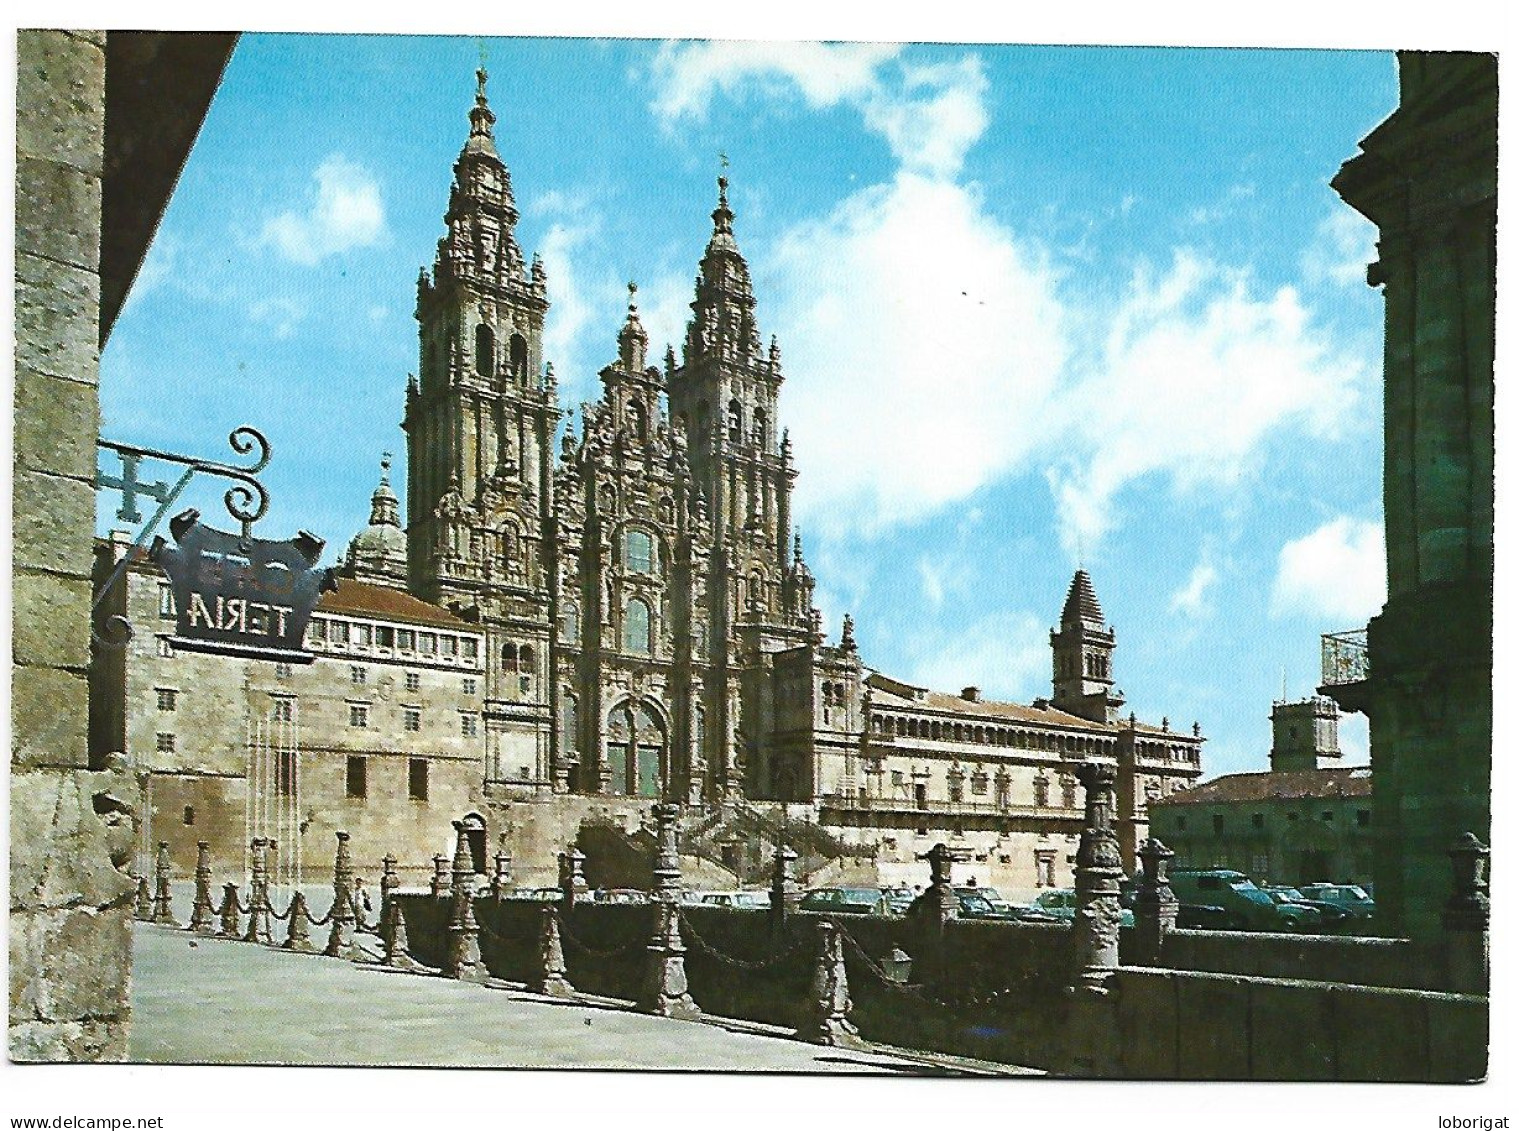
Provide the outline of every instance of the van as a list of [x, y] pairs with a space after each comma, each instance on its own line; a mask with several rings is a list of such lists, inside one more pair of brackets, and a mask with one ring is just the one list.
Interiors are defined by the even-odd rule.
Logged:
[[1221, 909], [1224, 929], [1295, 932], [1312, 929], [1318, 918], [1313, 909], [1304, 905], [1278, 902], [1241, 872], [1223, 869], [1173, 871], [1169, 877], [1169, 883], [1183, 909], [1191, 907], [1212, 907]]

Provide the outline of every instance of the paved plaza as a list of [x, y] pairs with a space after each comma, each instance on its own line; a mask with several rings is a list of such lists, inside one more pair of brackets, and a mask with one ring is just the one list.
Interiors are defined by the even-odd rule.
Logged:
[[806, 1044], [773, 1027], [723, 1019], [692, 1023], [649, 1017], [603, 999], [568, 1002], [553, 1001], [502, 985], [480, 985], [409, 974], [137, 923], [135, 927], [130, 1060], [149, 1063], [236, 1063], [249, 1064], [721, 1070], [755, 1072], [885, 1074], [1024, 1074], [1027, 1070], [901, 1051], [855, 1052]]

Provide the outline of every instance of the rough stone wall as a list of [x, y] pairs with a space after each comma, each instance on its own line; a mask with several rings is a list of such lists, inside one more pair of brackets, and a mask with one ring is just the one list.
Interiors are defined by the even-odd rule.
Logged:
[[18, 35], [17, 96], [16, 351], [14, 480], [9, 1051], [14, 1060], [121, 1060], [126, 1053], [129, 1012], [131, 881], [125, 871], [131, 848], [130, 781], [116, 765], [95, 773], [89, 766], [86, 668], [89, 660], [95, 442], [98, 432], [99, 251], [105, 84], [105, 38], [102, 32], [21, 31]]

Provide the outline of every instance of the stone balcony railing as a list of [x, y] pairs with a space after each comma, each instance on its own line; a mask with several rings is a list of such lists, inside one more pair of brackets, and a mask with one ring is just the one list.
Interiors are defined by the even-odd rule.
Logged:
[[887, 797], [835, 793], [822, 795], [819, 799], [820, 807], [838, 810], [933, 814], [959, 816], [989, 816], [1073, 819], [1081, 815], [1079, 807], [1034, 806], [974, 801], [956, 801], [940, 799], [919, 800], [909, 797]]

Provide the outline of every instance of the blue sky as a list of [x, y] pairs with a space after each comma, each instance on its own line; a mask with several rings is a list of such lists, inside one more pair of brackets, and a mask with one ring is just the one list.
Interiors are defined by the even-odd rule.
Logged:
[[[738, 237], [754, 272], [762, 335], [779, 335], [787, 375], [780, 412], [796, 443], [798, 516], [830, 631], [849, 610], [868, 663], [901, 678], [1027, 700], [1049, 688], [1048, 632], [1078, 560], [1088, 567], [1119, 640], [1117, 679], [1141, 717], [1204, 725], [1208, 773], [1265, 767], [1270, 700], [1316, 683], [1319, 633], [1361, 625], [1382, 603], [1379, 367], [1381, 298], [1363, 282], [1375, 234], [1326, 185], [1397, 100], [1393, 56], [1368, 52], [493, 39], [484, 42], [499, 142], [523, 213], [518, 240], [547, 261], [551, 303], [546, 343], [567, 405], [597, 395], [596, 371], [612, 358], [630, 277], [655, 346], [679, 339], [714, 200], [719, 152], [728, 154]], [[267, 537], [313, 529], [336, 555], [365, 520], [381, 451], [405, 455], [399, 421], [406, 375], [415, 368], [414, 278], [432, 258], [482, 47], [474, 38], [247, 34], [240, 42], [135, 288], [101, 361], [105, 436], [222, 457], [230, 428], [253, 422], [275, 443]], [[1364, 724], [1345, 725], [1351, 760], [1364, 760]], [[210, 515], [217, 495], [207, 487], [195, 500]]]

